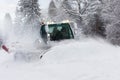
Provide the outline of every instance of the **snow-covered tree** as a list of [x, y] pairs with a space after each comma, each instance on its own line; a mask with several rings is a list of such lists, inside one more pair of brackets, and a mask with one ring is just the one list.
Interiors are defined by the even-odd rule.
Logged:
[[58, 14], [57, 8], [53, 0], [51, 0], [51, 3], [50, 1], [48, 12], [50, 20], [54, 21], [58, 20], [56, 19], [57, 15], [57, 12]]
[[[71, 18], [70, 16], [67, 12], [66, 10], [71, 10], [72, 8], [71, 3], [70, 5], [69, 0], [61, 0], [61, 3], [59, 7], [59, 14], [58, 15], [60, 16], [61, 20], [72, 20], [72, 16]], [[60, 0], [59, 1], [60, 3]]]
[[[62, 2], [62, 6], [64, 8], [64, 10], [66, 12], [66, 14], [69, 14], [69, 15], [72, 19], [74, 19], [74, 21], [79, 25], [80, 28], [80, 26], [82, 21], [82, 15], [85, 13], [83, 11], [85, 11], [86, 7], [84, 6], [84, 8], [83, 8], [83, 5], [85, 5], [85, 3], [83, 2], [84, 0], [63, 0], [63, 2]], [[84, 9], [84, 10], [83, 10]]]
[[17, 12], [18, 10], [18, 16], [20, 12], [20, 15], [22, 15], [22, 19], [25, 24], [28, 24], [32, 22], [36, 22], [37, 21], [38, 22], [40, 18], [40, 13], [41, 15], [39, 6], [38, 1], [38, 0], [20, 0], [18, 5], [19, 5]]
[[62, 2], [63, 4], [62, 0], [56, 0], [58, 1], [54, 0], [51, 0], [50, 5], [49, 3], [49, 8], [48, 13], [51, 21], [58, 22], [60, 22], [64, 20], [68, 20], [69, 18], [67, 14], [65, 12], [64, 8], [61, 6], [63, 6]]
[[10, 27], [12, 26], [12, 19], [10, 14], [8, 13], [5, 14], [4, 22], [5, 26]]
[[88, 36], [93, 36], [93, 37], [97, 36], [105, 38], [106, 37], [105, 33], [104, 22], [102, 20], [101, 16], [97, 14], [95, 14], [87, 16], [89, 17], [88, 22], [87, 21], [85, 26], [84, 24], [83, 30], [84, 34]]
[[78, 3], [78, 1], [76, 0], [63, 0], [62, 4], [61, 5], [63, 6], [60, 6], [64, 9], [65, 13], [69, 15], [69, 17], [70, 17], [76, 21], [74, 22], [76, 22], [80, 25], [79, 23], [81, 22], [81, 18], [79, 14], [78, 7], [80, 7], [80, 5], [76, 3]]
[[8, 35], [9, 37], [13, 29], [12, 19], [10, 14], [8, 13], [6, 13], [4, 19], [4, 37], [8, 38]]
[[101, 18], [102, 12], [103, 6], [102, 8], [103, 4], [102, 1], [98, 0], [94, 1], [96, 0], [92, 0], [90, 1], [91, 5], [90, 3], [90, 8], [87, 9], [84, 19], [84, 22], [85, 26], [83, 28], [83, 32], [88, 35], [95, 36], [97, 36], [106, 37], [105, 33], [104, 22], [102, 16]]
[[104, 4], [104, 6], [103, 15], [101, 16], [103, 16], [106, 23], [106, 31], [107, 39], [111, 42], [116, 45], [120, 45], [120, 0], [103, 0]]
[[[101, 6], [102, 6], [102, 1], [101, 0], [63, 0], [63, 4], [66, 4], [62, 6], [64, 8], [67, 14], [69, 14], [69, 15], [77, 23], [79, 28], [82, 28], [83, 33], [90, 34], [91, 33], [91, 36], [92, 34], [96, 34], [97, 31], [99, 31], [98, 34], [99, 32], [104, 32], [104, 30], [103, 31], [100, 31], [100, 30], [102, 30], [101, 28], [103, 28], [103, 25], [102, 25], [103, 23], [102, 23], [102, 20], [100, 20], [101, 18], [100, 17], [101, 17], [101, 9], [103, 8]], [[101, 28], [98, 28], [98, 23], [100, 24], [99, 27], [101, 27]], [[100, 35], [103, 35], [104, 33], [102, 33]], [[97, 30], [97, 31], [93, 31], [93, 30]], [[98, 30], [98, 29], [100, 29], [100, 30]], [[95, 28], [98, 28], [98, 29]], [[91, 23], [91, 22], [93, 22]], [[94, 27], [93, 26], [94, 25]], [[91, 32], [89, 33], [89, 32]], [[99, 19], [98, 19], [99, 18]], [[96, 20], [97, 20], [97, 21]], [[99, 20], [99, 21], [98, 21]], [[102, 24], [101, 24], [102, 23]]]
[[120, 45], [120, 22], [116, 23], [115, 23], [111, 25], [108, 25], [106, 28], [107, 39], [113, 44], [116, 45]]

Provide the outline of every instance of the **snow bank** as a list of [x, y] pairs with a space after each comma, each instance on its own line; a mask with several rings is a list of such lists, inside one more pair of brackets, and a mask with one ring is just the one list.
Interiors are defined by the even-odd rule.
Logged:
[[108, 60], [112, 58], [119, 58], [120, 56], [120, 48], [118, 48], [109, 44], [102, 40], [96, 40], [88, 39], [90, 40], [80, 41], [72, 41], [72, 42], [68, 44], [64, 44], [54, 47], [48, 52], [45, 54], [42, 60], [44, 61], [42, 62], [49, 63], [64, 63], [78, 61], [89, 60], [87, 61], [92, 60]]
[[50, 50], [43, 56], [42, 60], [36, 62], [26, 63], [20, 63], [12, 60], [10, 57], [12, 57], [12, 55], [4, 54], [3, 50], [0, 55], [0, 76], [0, 80], [120, 80], [119, 74], [120, 70], [120, 48], [118, 47], [114, 47], [111, 45], [110, 45], [103, 41], [93, 40], [89, 39], [91, 40], [76, 41], [68, 42], [61, 42], [60, 45], [54, 47]]

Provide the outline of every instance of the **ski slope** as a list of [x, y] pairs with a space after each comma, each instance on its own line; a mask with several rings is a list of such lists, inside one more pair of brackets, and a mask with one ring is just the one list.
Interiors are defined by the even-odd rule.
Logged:
[[101, 40], [96, 40], [88, 39], [90, 40], [74, 41], [73, 41], [69, 43], [64, 42], [62, 43], [61, 41], [61, 45], [58, 45], [54, 47], [45, 54], [41, 60], [34, 61], [28, 62], [19, 61], [19, 62], [14, 60], [13, 58], [13, 54], [8, 54], [1, 50], [0, 53], [0, 80], [120, 80], [120, 57], [120, 48], [118, 47], [113, 46]]

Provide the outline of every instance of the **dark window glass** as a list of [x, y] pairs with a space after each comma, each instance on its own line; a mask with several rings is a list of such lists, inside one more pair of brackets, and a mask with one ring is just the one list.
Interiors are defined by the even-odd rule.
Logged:
[[[69, 24], [67, 23], [63, 23], [61, 24], [50, 24], [48, 25], [49, 31], [48, 33], [50, 34], [50, 40], [53, 41], [57, 40], [70, 39], [74, 38], [73, 33], [71, 29]], [[41, 28], [42, 32], [41, 30], [41, 35], [43, 39], [46, 34], [47, 34], [45, 30], [45, 26], [44, 24]], [[44, 36], [44, 34], [45, 34], [45, 35]]]

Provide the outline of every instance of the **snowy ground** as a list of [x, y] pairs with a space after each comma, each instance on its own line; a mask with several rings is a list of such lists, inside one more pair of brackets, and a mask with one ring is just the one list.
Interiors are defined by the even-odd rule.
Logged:
[[89, 39], [91, 40], [77, 41], [73, 41], [70, 43], [68, 43], [56, 46], [46, 53], [42, 59], [42, 60], [30, 62], [28, 63], [29, 62], [15, 61], [13, 58], [13, 54], [8, 54], [1, 50], [0, 53], [0, 80], [120, 80], [120, 48], [118, 47], [114, 47], [103, 41], [99, 40], [93, 40]]

